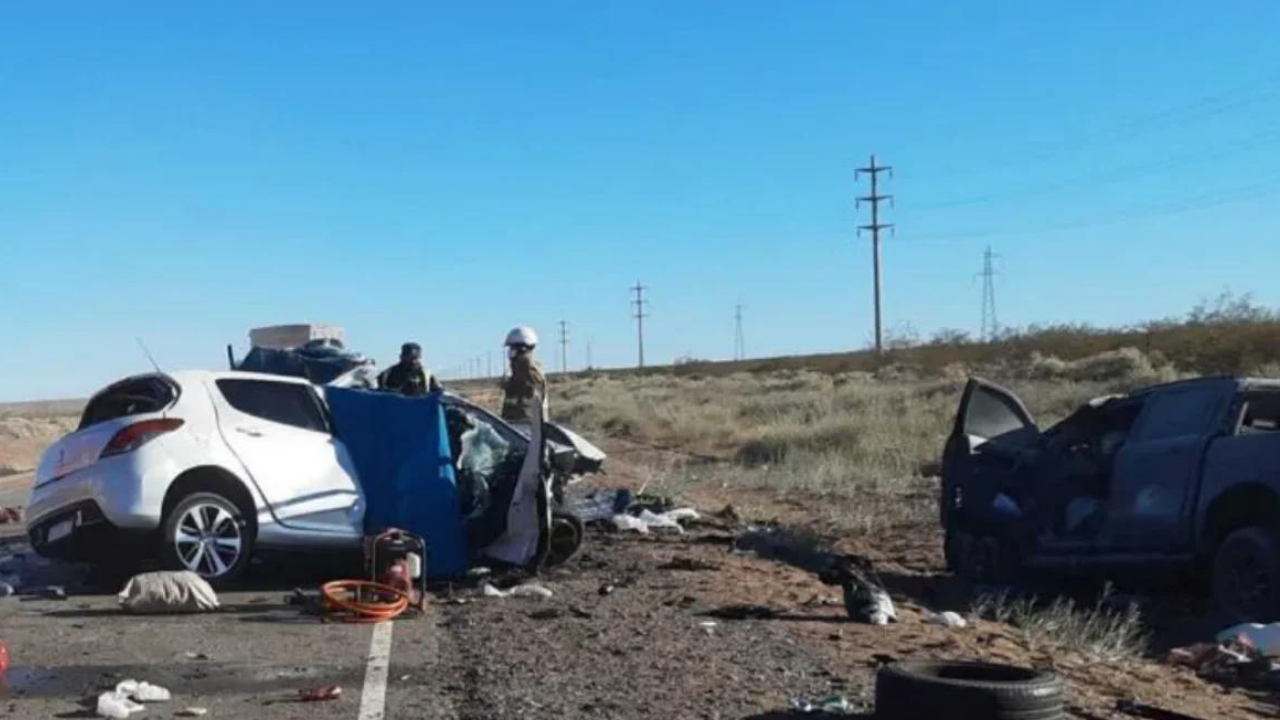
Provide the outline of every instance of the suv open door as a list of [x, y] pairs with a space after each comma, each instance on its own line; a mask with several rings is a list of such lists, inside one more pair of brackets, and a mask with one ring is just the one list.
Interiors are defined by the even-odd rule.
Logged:
[[944, 528], [950, 528], [953, 513], [962, 501], [958, 491], [970, 473], [972, 455], [986, 445], [991, 451], [1009, 450], [1010, 454], [1033, 443], [1039, 436], [1039, 430], [1026, 407], [1011, 391], [974, 376], [967, 382], [962, 395], [952, 431], [944, 448], [942, 468], [941, 520]]

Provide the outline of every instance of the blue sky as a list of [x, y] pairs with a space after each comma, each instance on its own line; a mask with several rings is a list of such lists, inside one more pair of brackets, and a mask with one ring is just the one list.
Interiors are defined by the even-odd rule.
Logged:
[[[388, 363], [402, 339], [419, 339], [431, 366], [445, 370], [492, 351], [512, 324], [531, 323], [550, 341], [561, 318], [571, 323], [570, 364], [581, 366], [588, 340], [598, 366], [635, 362], [628, 286], [641, 279], [650, 289], [649, 362], [733, 354], [733, 305], [744, 304], [747, 351], [754, 356], [864, 347], [871, 334], [870, 247], [852, 228], [867, 217], [854, 209], [853, 169], [873, 153], [896, 169], [883, 189], [897, 197], [883, 219], [898, 226], [884, 247], [885, 325], [929, 333], [941, 327], [978, 329], [981, 285], [973, 281], [987, 243], [1000, 255], [997, 300], [1002, 324], [1073, 321], [1113, 324], [1175, 314], [1227, 287], [1280, 306], [1277, 196], [1280, 192], [1279, 4], [1262, 0], [1211, 7], [1190, 1], [1072, 2], [591, 2], [432, 3], [4, 3], [0, 10], [0, 328], [10, 347], [0, 375], [0, 400], [78, 396], [147, 365], [133, 338], [141, 336], [165, 368], [220, 366], [228, 341], [244, 351], [249, 326], [296, 321], [341, 324], [352, 344]], [[543, 358], [559, 366], [549, 342]]]

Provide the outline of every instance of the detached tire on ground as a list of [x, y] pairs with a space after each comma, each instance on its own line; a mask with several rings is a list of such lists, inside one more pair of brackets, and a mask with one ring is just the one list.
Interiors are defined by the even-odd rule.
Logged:
[[1214, 554], [1212, 573], [1212, 590], [1214, 603], [1219, 611], [1230, 620], [1237, 622], [1269, 622], [1280, 609], [1280, 545], [1274, 532], [1257, 526], [1238, 529], [1226, 535], [1219, 544]]
[[981, 663], [943, 662], [904, 662], [881, 668], [876, 681], [876, 720], [916, 720], [924, 718], [979, 720], [1057, 720], [1063, 717], [1065, 703], [1062, 681], [1052, 672]]
[[585, 527], [581, 519], [570, 513], [557, 513], [553, 514], [550, 530], [550, 536], [544, 564], [549, 567], [561, 565], [570, 561], [577, 555], [582, 546], [585, 534]]
[[165, 517], [162, 527], [162, 564], [169, 569], [194, 571], [216, 587], [225, 587], [241, 576], [248, 565], [255, 539], [253, 529], [244, 512], [236, 503], [214, 492], [196, 492], [183, 498]]

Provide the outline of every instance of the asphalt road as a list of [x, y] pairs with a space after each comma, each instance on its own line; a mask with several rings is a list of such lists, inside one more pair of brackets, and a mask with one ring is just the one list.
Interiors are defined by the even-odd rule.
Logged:
[[[0, 537], [0, 569], [21, 574], [26, 585], [65, 582], [70, 596], [62, 601], [30, 595], [0, 599], [0, 641], [7, 646], [12, 664], [0, 684], [0, 716], [16, 719], [92, 717], [97, 694], [128, 678], [168, 687], [174, 698], [133, 717], [167, 718], [187, 707], [204, 708], [209, 718], [344, 718], [357, 720], [606, 717], [764, 718], [786, 708], [791, 698], [840, 692], [867, 706], [871, 674], [861, 662], [855, 676], [842, 678], [836, 653], [842, 609], [826, 605], [804, 624], [811, 631], [798, 636], [799, 623], [712, 621], [700, 613], [710, 606], [755, 598], [753, 587], [787, 589], [793, 571], [727, 553], [727, 547], [692, 534], [678, 537], [625, 537], [594, 534], [577, 561], [540, 579], [555, 595], [550, 599], [486, 598], [474, 588], [456, 588], [436, 597], [425, 615], [375, 626], [322, 622], [283, 601], [292, 584], [314, 587], [327, 577], [273, 579], [269, 568], [257, 587], [219, 595], [224, 608], [214, 613], [174, 616], [135, 616], [121, 613], [111, 588], [80, 587], [81, 571], [34, 557], [20, 536]], [[341, 699], [329, 702], [299, 703], [298, 690], [329, 685], [342, 687]], [[742, 580], [695, 569], [663, 569], [676, 558], [703, 558]]]
[[5, 507], [21, 505], [25, 505], [32, 478], [31, 472], [0, 477], [0, 507]]

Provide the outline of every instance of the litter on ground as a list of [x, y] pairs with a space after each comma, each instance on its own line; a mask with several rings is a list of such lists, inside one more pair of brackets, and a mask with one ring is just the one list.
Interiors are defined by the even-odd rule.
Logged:
[[659, 513], [655, 513], [647, 509], [642, 509], [638, 516], [621, 513], [615, 515], [610, 519], [614, 528], [619, 531], [633, 531], [646, 534], [653, 530], [669, 529], [681, 534], [685, 530], [680, 524], [680, 520], [692, 520], [697, 519], [701, 516], [691, 508], [681, 508]]
[[1252, 623], [1245, 623], [1234, 626], [1220, 632], [1216, 637], [1217, 642], [1226, 642], [1246, 638], [1262, 656], [1274, 658], [1280, 657], [1280, 622], [1268, 624]]
[[844, 695], [828, 695], [815, 700], [795, 699], [791, 701], [791, 710], [803, 714], [826, 714], [837, 715], [852, 714], [855, 709], [853, 704]]
[[926, 622], [944, 627], [953, 628], [967, 628], [968, 622], [964, 617], [953, 611], [945, 611], [938, 613], [930, 613], [926, 618]]
[[301, 702], [317, 702], [339, 700], [342, 694], [342, 689], [338, 686], [322, 686], [320, 687], [306, 688], [298, 690], [298, 697]]
[[847, 616], [853, 620], [878, 625], [884, 625], [897, 620], [895, 607], [887, 592], [875, 577], [874, 570], [870, 562], [862, 558], [848, 555], [832, 559], [827, 567], [818, 573], [819, 579], [826, 585], [838, 585], [842, 588]]
[[136, 575], [131, 578], [118, 595], [119, 603], [126, 612], [141, 614], [160, 614], [191, 613], [214, 610], [220, 606], [217, 595], [207, 581], [192, 571], [158, 571]]
[[515, 586], [506, 590], [499, 589], [491, 584], [486, 583], [482, 588], [482, 595], [486, 597], [503, 598], [511, 597], [524, 598], [547, 599], [554, 596], [551, 590], [537, 583], [527, 583]]
[[167, 689], [146, 682], [129, 679], [119, 683], [114, 690], [99, 695], [96, 710], [99, 716], [122, 720], [135, 713], [145, 710], [144, 702], [165, 702], [171, 700], [171, 694]]

